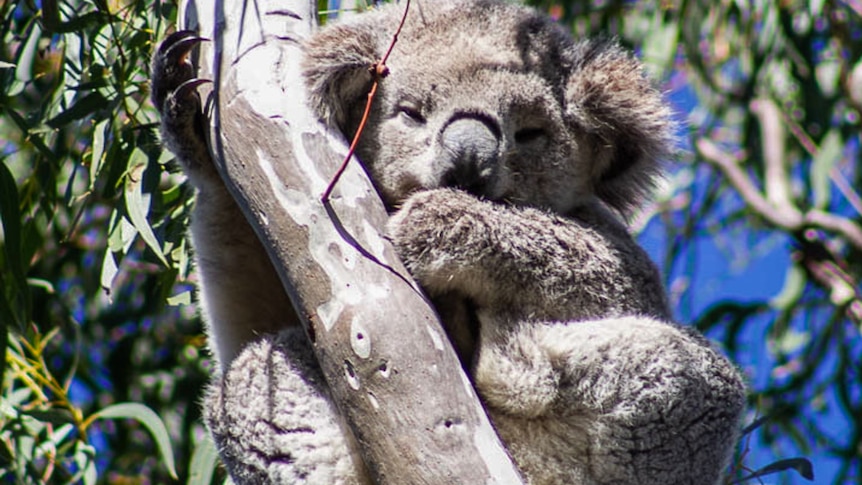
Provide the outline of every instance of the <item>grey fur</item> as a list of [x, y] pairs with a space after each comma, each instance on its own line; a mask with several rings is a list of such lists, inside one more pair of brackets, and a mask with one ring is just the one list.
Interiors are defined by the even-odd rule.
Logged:
[[[399, 38], [358, 152], [392, 213], [388, 233], [405, 264], [433, 300], [508, 451], [530, 484], [716, 484], [728, 462], [744, 403], [745, 387], [737, 370], [694, 331], [673, 325], [658, 272], [608, 205], [626, 216], [650, 190], [671, 147], [670, 112], [636, 60], [611, 41], [574, 41], [549, 20], [528, 9], [489, 0], [416, 2]], [[265, 253], [215, 173], [198, 132], [200, 103], [192, 89], [175, 89], [192, 76], [189, 65], [169, 47], [179, 42], [173, 37], [161, 47], [153, 62], [154, 99], [162, 113], [164, 140], [183, 163], [199, 194], [192, 229], [203, 286], [201, 295], [214, 353], [222, 368], [205, 401], [205, 415], [223, 458], [237, 483], [369, 483], [355, 443], [337, 411]], [[381, 57], [401, 16], [401, 6], [390, 6], [323, 30], [308, 41], [304, 63], [310, 102], [321, 118], [353, 136], [371, 79], [367, 68]]]

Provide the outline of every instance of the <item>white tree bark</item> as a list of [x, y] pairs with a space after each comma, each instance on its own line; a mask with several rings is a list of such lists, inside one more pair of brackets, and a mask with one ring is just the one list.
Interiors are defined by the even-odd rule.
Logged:
[[344, 173], [327, 206], [319, 198], [347, 150], [342, 135], [328, 131], [307, 110], [299, 66], [299, 42], [316, 28], [316, 1], [188, 0], [181, 21], [213, 41], [202, 48], [200, 76], [214, 80], [210, 111], [212, 147], [218, 169], [267, 249], [304, 324], [329, 386], [360, 444], [373, 478], [380, 484], [521, 483], [518, 473], [499, 441], [434, 312], [381, 233], [388, 215], [357, 161]]

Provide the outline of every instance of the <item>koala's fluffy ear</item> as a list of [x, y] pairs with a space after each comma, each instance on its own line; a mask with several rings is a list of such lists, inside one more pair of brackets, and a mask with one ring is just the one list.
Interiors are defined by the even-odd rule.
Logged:
[[572, 70], [566, 83], [566, 114], [577, 130], [594, 136], [595, 162], [592, 166], [592, 178], [596, 193], [601, 199], [627, 216], [637, 207], [653, 188], [661, 172], [661, 162], [673, 152], [673, 124], [670, 110], [660, 94], [646, 77], [640, 62], [614, 42], [607, 40], [588, 40], [574, 45], [569, 52]]
[[384, 39], [379, 22], [375, 25], [377, 13], [364, 14], [361, 20], [337, 25], [313, 36], [304, 44], [303, 73], [305, 78], [310, 106], [324, 122], [345, 130], [355, 107], [358, 102], [364, 102], [373, 80], [369, 68], [382, 57], [381, 43]]

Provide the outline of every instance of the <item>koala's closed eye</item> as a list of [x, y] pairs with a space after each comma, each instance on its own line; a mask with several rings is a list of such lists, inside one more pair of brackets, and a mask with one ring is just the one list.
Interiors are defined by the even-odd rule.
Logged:
[[527, 144], [535, 142], [543, 141], [548, 137], [548, 133], [544, 128], [538, 127], [530, 127], [526, 128], [522, 128], [516, 131], [514, 136], [516, 144]]
[[396, 107], [397, 115], [402, 118], [406, 122], [412, 124], [424, 124], [426, 120], [422, 113], [422, 106], [418, 103], [411, 101], [401, 101]]
[[534, 149], [547, 145], [555, 137], [551, 135], [556, 128], [555, 113], [547, 109], [540, 100], [535, 100], [526, 104], [522, 101], [513, 103], [511, 114], [511, 120], [510, 129], [514, 129], [513, 140], [517, 146]]

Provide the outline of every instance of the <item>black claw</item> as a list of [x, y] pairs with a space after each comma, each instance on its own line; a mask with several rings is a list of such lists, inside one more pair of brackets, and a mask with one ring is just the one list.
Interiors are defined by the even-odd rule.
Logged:
[[196, 89], [200, 85], [212, 82], [211, 80], [205, 79], [193, 78], [185, 81], [175, 88], [173, 92], [175, 96], [182, 97], [187, 95]]
[[208, 39], [198, 36], [196, 32], [188, 30], [182, 30], [174, 33], [167, 37], [161, 45], [159, 49], [159, 53], [168, 63], [183, 63], [187, 62], [186, 56], [190, 53], [193, 48], [201, 42], [208, 41]]
[[182, 30], [169, 35], [160, 45], [153, 59], [152, 70], [152, 98], [155, 104], [160, 110], [164, 109], [164, 102], [170, 97], [176, 102], [177, 98], [187, 98], [194, 90], [198, 86], [208, 81], [196, 79], [194, 67], [189, 59], [189, 53], [201, 42], [209, 40], [199, 36], [196, 32], [188, 30]]

